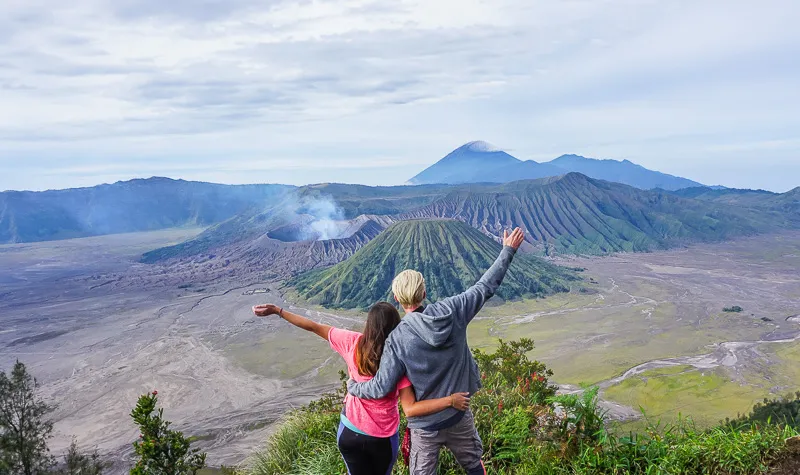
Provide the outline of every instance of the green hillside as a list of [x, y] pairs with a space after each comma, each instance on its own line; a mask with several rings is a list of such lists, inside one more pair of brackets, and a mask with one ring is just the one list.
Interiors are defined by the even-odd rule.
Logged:
[[437, 217], [459, 219], [476, 228], [498, 229], [512, 225], [522, 226], [528, 231], [527, 240], [547, 253], [605, 254], [611, 252], [637, 252], [664, 249], [685, 243], [718, 241], [740, 236], [772, 231], [787, 225], [785, 216], [780, 213], [732, 206], [725, 204], [684, 198], [665, 192], [644, 191], [625, 185], [592, 179], [578, 173], [571, 173], [561, 177], [516, 182], [489, 188], [456, 190], [444, 197], [404, 216], [418, 218]]
[[[365, 308], [380, 300], [391, 300], [391, 283], [396, 274], [407, 268], [419, 270], [425, 277], [429, 299], [434, 301], [463, 291], [476, 282], [495, 260], [502, 246], [477, 230], [455, 220], [410, 220], [394, 224], [346, 261], [329, 268], [303, 274], [290, 282], [303, 297], [313, 303], [335, 308]], [[569, 281], [576, 280], [576, 276], [568, 270], [528, 256], [517, 255], [497, 295], [504, 299], [526, 297], [540, 297], [569, 290]]]

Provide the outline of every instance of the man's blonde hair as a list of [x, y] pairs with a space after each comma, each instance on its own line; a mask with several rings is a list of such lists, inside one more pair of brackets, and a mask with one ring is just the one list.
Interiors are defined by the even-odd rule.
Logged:
[[425, 282], [424, 278], [420, 272], [413, 270], [404, 270], [395, 277], [392, 283], [392, 291], [395, 297], [402, 306], [407, 308], [417, 306], [421, 304], [425, 297]]

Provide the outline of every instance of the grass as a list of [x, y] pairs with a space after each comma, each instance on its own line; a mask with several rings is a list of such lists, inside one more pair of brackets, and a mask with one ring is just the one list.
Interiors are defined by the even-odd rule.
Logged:
[[[609, 291], [608, 279], [586, 272], [584, 283], [599, 293], [588, 295], [574, 292], [552, 296], [545, 299], [508, 303], [502, 306], [484, 309], [478, 317], [490, 320], [473, 329], [477, 322], [472, 323], [469, 330], [470, 344], [477, 348], [489, 348], [497, 337], [508, 338], [527, 337], [536, 340], [537, 347], [532, 356], [545, 362], [557, 373], [559, 382], [573, 384], [586, 383], [593, 384], [617, 376], [627, 369], [650, 360], [708, 353], [711, 345], [723, 341], [740, 341], [754, 339], [773, 328], [768, 324], [744, 314], [723, 314], [718, 307], [705, 315], [708, 310], [700, 308], [687, 308], [675, 300], [668, 287], [644, 279], [630, 280], [621, 283], [625, 291]], [[519, 318], [502, 315], [535, 315], [531, 322], [518, 323]], [[590, 278], [602, 281], [603, 285], [588, 284]], [[637, 301], [633, 306], [627, 292], [637, 297]]]
[[788, 380], [793, 381], [800, 385], [800, 365], [798, 365], [798, 361], [800, 361], [800, 341], [789, 344], [775, 346], [774, 354], [781, 360], [780, 366], [785, 367], [786, 371], [780, 371]]
[[252, 474], [267, 475], [339, 474], [345, 472], [343, 463], [336, 446], [336, 430], [340, 415], [335, 411], [319, 411], [307, 410], [293, 413], [285, 421], [278, 430], [270, 439], [265, 450], [256, 453], [249, 463], [248, 472]]
[[238, 365], [248, 371], [265, 377], [289, 381], [307, 374], [315, 370], [319, 370], [318, 378], [325, 382], [334, 381], [341, 362], [340, 358], [325, 345], [328, 345], [317, 336], [292, 327], [286, 333], [276, 334], [267, 334], [260, 336], [258, 342], [245, 344], [238, 343], [229, 345], [225, 348], [225, 352]]
[[784, 391], [794, 391], [800, 389], [800, 354], [800, 341], [784, 344], [767, 344], [759, 346], [759, 350], [765, 353], [771, 362], [767, 369], [773, 385], [778, 387], [777, 393]]
[[603, 391], [606, 398], [636, 408], [642, 408], [649, 417], [675, 421], [681, 414], [690, 414], [699, 427], [710, 427], [729, 416], [747, 411], [768, 392], [761, 388], [733, 383], [723, 370], [698, 370], [690, 366], [677, 366], [672, 368], [652, 370], [630, 378]]

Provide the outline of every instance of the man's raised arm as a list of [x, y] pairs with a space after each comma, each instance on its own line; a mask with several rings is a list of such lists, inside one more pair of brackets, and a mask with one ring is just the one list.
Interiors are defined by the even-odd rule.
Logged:
[[461, 294], [447, 298], [432, 305], [446, 305], [451, 307], [456, 317], [465, 319], [468, 324], [480, 310], [488, 299], [492, 297], [501, 284], [512, 261], [514, 256], [524, 239], [524, 232], [519, 228], [515, 228], [509, 236], [508, 230], [504, 231], [503, 248], [500, 254], [493, 264], [483, 275], [477, 283]]
[[376, 375], [369, 381], [361, 383], [357, 383], [352, 380], [348, 381], [348, 392], [354, 396], [364, 399], [382, 399], [395, 390], [398, 382], [405, 373], [405, 366], [399, 358], [394, 350], [391, 337], [386, 340], [378, 371]]

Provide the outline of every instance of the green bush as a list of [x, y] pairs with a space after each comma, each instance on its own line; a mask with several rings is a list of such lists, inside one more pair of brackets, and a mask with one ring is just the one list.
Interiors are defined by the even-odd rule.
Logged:
[[183, 433], [169, 428], [171, 423], [163, 418], [163, 408], [156, 409], [158, 401], [157, 390], [139, 397], [136, 407], [132, 411], [130, 415], [141, 432], [139, 440], [133, 443], [136, 460], [134, 465], [130, 472], [131, 475], [194, 475], [205, 466], [206, 454], [197, 449], [190, 449], [192, 439], [184, 437]]
[[740, 426], [747, 426], [760, 427], [767, 424], [786, 425], [796, 430], [800, 430], [800, 390], [794, 394], [776, 399], [764, 399], [762, 403], [756, 404], [750, 414], [745, 416], [741, 416], [733, 420], [726, 420], [726, 423], [735, 427]]

